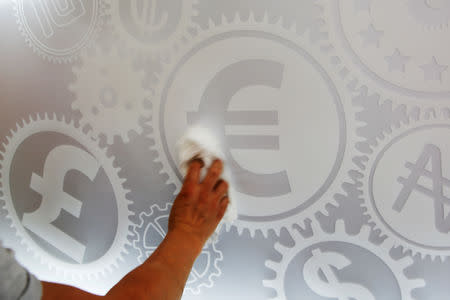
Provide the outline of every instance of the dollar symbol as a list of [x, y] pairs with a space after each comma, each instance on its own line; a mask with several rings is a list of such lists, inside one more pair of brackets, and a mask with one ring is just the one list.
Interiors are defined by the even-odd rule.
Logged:
[[94, 179], [100, 168], [100, 166], [96, 159], [88, 153], [78, 148], [67, 145], [63, 145], [55, 148], [49, 153], [44, 164], [43, 177], [33, 173], [31, 179], [30, 188], [42, 195], [42, 201], [40, 207], [32, 213], [24, 213], [22, 223], [25, 227], [76, 261], [80, 263], [82, 262], [86, 248], [83, 244], [73, 238], [52, 224], [58, 217], [63, 209], [74, 216], [78, 218], [80, 217], [82, 202], [63, 191], [64, 179], [68, 171], [73, 170], [78, 170], [87, 176], [90, 180]]
[[[350, 283], [344, 283], [339, 281], [331, 267], [333, 267], [339, 270], [351, 265], [351, 261], [343, 255], [335, 252], [323, 252], [319, 249], [314, 249], [312, 252], [312, 257], [304, 264], [303, 271], [304, 280], [311, 289], [317, 294], [324, 297], [332, 298], [336, 298], [340, 300], [350, 300], [354, 299], [363, 300], [376, 300], [372, 293], [367, 289], [361, 285]], [[320, 270], [324, 274], [326, 282], [320, 276]]]

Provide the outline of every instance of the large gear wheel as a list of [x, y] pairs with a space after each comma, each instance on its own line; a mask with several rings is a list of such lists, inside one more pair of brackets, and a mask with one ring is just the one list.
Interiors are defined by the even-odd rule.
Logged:
[[[11, 226], [15, 231], [18, 244], [26, 247], [26, 254], [19, 257], [22, 264], [32, 272], [40, 270], [34, 270], [37, 260], [43, 266], [47, 266], [52, 275], [47, 279], [77, 285], [77, 280], [86, 279], [104, 278], [118, 268], [120, 263], [128, 252], [125, 246], [130, 245], [129, 238], [131, 234], [128, 228], [133, 224], [129, 219], [132, 214], [128, 207], [133, 203], [127, 197], [128, 190], [123, 187], [125, 179], [120, 178], [118, 174], [119, 170], [113, 166], [114, 157], [108, 157], [106, 150], [102, 148], [87, 135], [72, 121], [66, 121], [64, 117], [59, 118], [55, 115], [46, 115], [42, 117], [37, 115], [24, 120], [12, 131], [10, 136], [6, 137], [7, 141], [4, 146], [4, 150], [0, 154], [2, 158], [0, 162], [0, 193], [4, 202], [2, 209], [7, 213], [6, 218], [10, 220]], [[70, 263], [50, 254], [42, 249], [31, 237], [22, 224], [16, 212], [11, 193], [9, 176], [16, 150], [28, 137], [41, 132], [50, 132], [64, 135], [75, 140], [86, 148], [98, 162], [110, 181], [117, 202], [117, 232], [111, 245], [105, 253], [97, 259], [86, 263]]]
[[[276, 290], [276, 296], [272, 299], [284, 300], [288, 299], [285, 289], [286, 276], [287, 270], [292, 260], [301, 252], [306, 249], [313, 248], [312, 252], [318, 250], [318, 258], [320, 262], [320, 256], [331, 252], [322, 252], [320, 246], [314, 249], [315, 245], [327, 243], [341, 243], [359, 247], [371, 253], [379, 259], [388, 267], [395, 278], [401, 295], [400, 299], [406, 300], [410, 300], [414, 299], [411, 293], [414, 289], [425, 286], [425, 281], [421, 279], [408, 279], [405, 274], [405, 269], [414, 263], [412, 258], [407, 256], [398, 260], [393, 259], [389, 253], [393, 245], [389, 239], [384, 240], [380, 245], [378, 245], [370, 241], [371, 228], [367, 225], [363, 226], [358, 234], [354, 235], [347, 235], [343, 220], [337, 220], [334, 233], [330, 233], [324, 232], [316, 222], [311, 222], [313, 235], [306, 238], [296, 230], [290, 231], [294, 241], [293, 247], [285, 246], [280, 243], [275, 244], [275, 249], [282, 257], [280, 262], [270, 260], [266, 261], [266, 266], [276, 273], [275, 278], [270, 280], [263, 280], [263, 286]], [[311, 276], [312, 274], [304, 270], [302, 275], [296, 275], [302, 278], [306, 275]], [[336, 298], [341, 291], [333, 291], [330, 286], [331, 293], [335, 292]], [[362, 298], [358, 297], [359, 300], [368, 299], [363, 296]], [[343, 284], [338, 282], [339, 287]], [[324, 261], [324, 268], [326, 263], [330, 263]], [[339, 264], [337, 261], [331, 263]], [[335, 253], [340, 256], [340, 252]], [[346, 259], [351, 259], [351, 257], [346, 257]]]
[[[54, 63], [70, 63], [77, 59], [81, 51], [92, 46], [105, 24], [107, 4], [109, 0], [81, 1], [76, 2], [79, 6], [75, 6], [73, 1], [66, 9], [73, 9], [69, 14], [64, 16], [68, 12], [62, 11], [62, 7], [56, 7], [54, 3], [45, 3], [48, 1], [35, 1], [13, 0], [13, 7], [17, 19], [17, 23], [26, 43], [30, 46], [35, 53], [47, 60]], [[73, 41], [67, 38], [67, 33], [64, 29], [85, 16], [88, 11], [92, 14], [85, 33], [74, 45], [60, 45], [61, 41], [64, 43], [69, 43]], [[91, 6], [90, 11], [85, 6], [86, 3]], [[71, 20], [63, 20], [71, 16], [75, 18]], [[38, 20], [30, 20], [27, 18], [38, 18]], [[79, 15], [75, 15], [78, 8]], [[83, 24], [80, 28], [87, 24]], [[39, 29], [38, 23], [41, 27]]]
[[[143, 212], [139, 215], [140, 223], [132, 228], [135, 234], [133, 244], [140, 254], [138, 259], [141, 264], [153, 253], [164, 238], [167, 232], [168, 220], [172, 204], [168, 203], [162, 210], [157, 204], [150, 207], [149, 212]], [[198, 295], [204, 287], [209, 288], [213, 286], [215, 277], [221, 276], [221, 270], [217, 264], [224, 258], [222, 252], [217, 250], [214, 243], [207, 243], [195, 263], [187, 281], [185, 289], [189, 291], [194, 295]], [[148, 238], [152, 238], [149, 242]]]
[[[435, 0], [424, 0], [392, 1], [387, 0], [373, 1], [324, 1], [324, 19], [329, 27], [328, 46], [323, 47], [329, 49], [330, 57], [335, 61], [336, 67], [342, 69], [343, 77], [353, 89], [370, 83], [383, 89], [385, 94], [399, 99], [444, 100], [448, 99], [450, 94], [449, 85], [448, 67], [450, 60], [449, 52], [450, 44], [446, 42], [449, 35], [448, 21], [450, 16], [450, 5], [447, 1]], [[421, 40], [423, 47], [416, 47], [417, 40]], [[413, 36], [405, 33], [412, 31], [416, 32]]]
[[[151, 0], [147, 0], [139, 1], [135, 0], [127, 1], [113, 0], [110, 7], [110, 14], [112, 17], [113, 26], [119, 37], [127, 46], [138, 51], [145, 51], [145, 54], [157, 58], [167, 59], [171, 57], [171, 54], [185, 42], [192, 28], [196, 28], [196, 24], [192, 20], [197, 13], [196, 6], [198, 0], [180, 0], [173, 4], [171, 8], [174, 9], [179, 3], [178, 12], [163, 11], [165, 1]], [[167, 27], [171, 27], [168, 32], [163, 32]], [[171, 22], [176, 24], [169, 24]]]
[[[396, 120], [388, 118], [386, 124], [377, 129], [372, 123], [382, 122], [382, 118], [373, 118], [374, 109], [378, 109], [371, 105], [359, 114], [360, 121], [364, 123], [362, 133], [371, 130], [375, 130], [372, 135], [365, 136], [363, 141], [359, 143], [360, 153], [354, 157], [353, 173], [362, 175], [357, 179], [352, 177], [351, 181], [357, 180], [364, 202], [365, 213], [376, 228], [391, 239], [394, 245], [402, 247], [404, 252], [419, 256], [423, 259], [427, 257], [445, 259], [450, 256], [450, 244], [446, 243], [448, 229], [445, 221], [439, 222], [439, 216], [447, 218], [447, 210], [446, 191], [439, 195], [439, 189], [423, 193], [423, 191], [437, 187], [436, 182], [440, 180], [445, 180], [449, 175], [445, 167], [448, 152], [446, 144], [441, 144], [450, 126], [450, 109], [446, 107], [422, 107], [402, 105], [394, 108], [391, 102], [383, 111], [382, 116], [395, 117]], [[371, 96], [365, 93], [356, 97], [360, 101], [370, 103]], [[413, 230], [417, 220], [417, 214], [420, 214], [421, 224], [421, 230]], [[421, 165], [427, 157], [435, 162], [429, 166]], [[442, 167], [441, 172], [432, 177], [429, 172], [430, 168], [435, 171]], [[381, 102], [375, 105], [382, 107], [386, 106]], [[369, 120], [365, 120], [365, 116], [370, 116]], [[391, 171], [385, 171], [388, 165]], [[436, 138], [439, 133], [441, 138]], [[418, 234], [422, 232], [427, 234]]]
[[[352, 132], [353, 123], [344, 116], [347, 112], [351, 112], [353, 108], [339, 99], [345, 89], [335, 69], [321, 52], [319, 46], [311, 41], [308, 34], [299, 35], [294, 24], [289, 28], [284, 27], [284, 22], [282, 18], [273, 23], [269, 22], [267, 14], [262, 20], [255, 20], [253, 13], [244, 21], [238, 13], [233, 20], [229, 21], [224, 17], [221, 25], [216, 25], [211, 22], [208, 29], [200, 31], [189, 38], [189, 43], [179, 50], [176, 57], [163, 67], [163, 73], [159, 75], [159, 82], [156, 88], [153, 106], [152, 125], [154, 130], [149, 137], [155, 141], [153, 148], [159, 153], [159, 158], [163, 165], [163, 171], [169, 175], [168, 183], [173, 183], [180, 189], [182, 179], [175, 162], [175, 155], [169, 145], [175, 145], [177, 135], [181, 133], [189, 124], [180, 125], [175, 123], [185, 122], [189, 123], [190, 116], [186, 117], [186, 112], [199, 110], [197, 103], [191, 104], [190, 102], [202, 99], [201, 92], [218, 70], [213, 69], [216, 65], [219, 70], [240, 61], [256, 61], [255, 56], [248, 48], [239, 52], [235, 49], [244, 44], [233, 41], [248, 38], [262, 43], [256, 50], [268, 49], [267, 44], [274, 47], [278, 51], [288, 51], [294, 57], [293, 53], [306, 56], [305, 60], [313, 67], [314, 72], [320, 69], [324, 83], [329, 86], [323, 89], [334, 91], [324, 98], [325, 105], [331, 105], [329, 110], [331, 119], [335, 120], [336, 138], [336, 148], [332, 155], [342, 153], [326, 167], [331, 171], [323, 176], [328, 179], [314, 183], [323, 185], [301, 199], [309, 203], [307, 207], [303, 209], [298, 208], [299, 203], [293, 193], [286, 193], [284, 200], [294, 207], [284, 211], [280, 209], [286, 216], [278, 216], [265, 220], [248, 218], [240, 216], [234, 223], [240, 234], [247, 229], [253, 237], [258, 231], [266, 236], [273, 229], [278, 235], [281, 229], [303, 221], [312, 216], [318, 211], [324, 211], [327, 205], [338, 205], [333, 196], [338, 189], [336, 180], [330, 179], [342, 176], [339, 165], [350, 161], [349, 151], [343, 151], [346, 146], [346, 136]], [[172, 122], [166, 126], [164, 118], [165, 107], [170, 106], [163, 101], [169, 98], [167, 94], [169, 88], [181, 65], [185, 63], [188, 57], [205, 45], [212, 44], [222, 38], [224, 41], [236, 34], [228, 46], [232, 51], [236, 51], [239, 57], [234, 57], [231, 62], [216, 61], [197, 62], [191, 66], [201, 64], [207, 66], [204, 70], [192, 72], [180, 72], [186, 74], [186, 79], [195, 81], [187, 84], [185, 75], [178, 85], [172, 90], [177, 94], [170, 99], [184, 99], [183, 103], [171, 104]], [[298, 61], [290, 56], [286, 59], [277, 54], [272, 60], [265, 60], [271, 53], [260, 54], [264, 61], [275, 61], [270, 67], [276, 66], [277, 59], [282, 59], [279, 65], [287, 66]], [[271, 207], [276, 202], [262, 204], [257, 202], [254, 197], [250, 199], [254, 205], [247, 206], [258, 210], [262, 207]], [[208, 53], [201, 57], [221, 57], [220, 53]], [[247, 196], [241, 193], [235, 197], [241, 202]], [[215, 45], [210, 47], [214, 49], [224, 49]], [[266, 197], [267, 202], [276, 197]], [[174, 129], [176, 133], [164, 131]], [[227, 224], [226, 228], [230, 230], [231, 226]], [[290, 45], [281, 49], [286, 44]], [[295, 90], [292, 94], [298, 94]], [[275, 200], [281, 200], [281, 196]]]
[[89, 125], [92, 129], [92, 133], [94, 137], [105, 134], [108, 144], [112, 144], [115, 136], [121, 137], [124, 142], [129, 142], [129, 131], [141, 133], [142, 129], [139, 123], [142, 118], [148, 118], [150, 114], [149, 104], [151, 92], [143, 87], [144, 72], [133, 69], [133, 55], [127, 55], [127, 51], [114, 47], [108, 51], [98, 48], [83, 53], [81, 66], [74, 66], [73, 71], [77, 80], [68, 87], [76, 95], [76, 99], [72, 104], [72, 109], [80, 111], [82, 117], [80, 121], [82, 126]]
[[[446, 134], [447, 129], [450, 125], [450, 119], [448, 115], [448, 109], [432, 108], [421, 109], [417, 107], [408, 109], [414, 113], [407, 124], [397, 124], [398, 128], [391, 128], [390, 132], [377, 139], [375, 145], [370, 147], [372, 153], [359, 155], [354, 159], [360, 163], [356, 171], [363, 174], [361, 189], [365, 201], [363, 205], [366, 209], [366, 214], [375, 227], [391, 238], [396, 246], [401, 246], [405, 252], [410, 252], [414, 255], [419, 255], [422, 259], [428, 257], [445, 259], [450, 256], [450, 245], [441, 242], [445, 241], [447, 229], [444, 220], [439, 226], [438, 221], [440, 213], [436, 213], [437, 209], [442, 208], [442, 216], [446, 217], [447, 207], [445, 188], [443, 195], [439, 196], [437, 191], [423, 194], [419, 190], [436, 187], [436, 180], [447, 178], [448, 174], [444, 166], [448, 152], [444, 145], [440, 145], [432, 133]], [[399, 147], [405, 147], [402, 143], [413, 143], [404, 158], [398, 160], [404, 160], [401, 169], [397, 169], [397, 164], [389, 163], [392, 168], [391, 173], [395, 173], [394, 179], [380, 174], [385, 174], [384, 167], [391, 157], [390, 153]], [[428, 177], [428, 167], [420, 168], [420, 158], [437, 153], [432, 159], [440, 159], [436, 162], [444, 169], [437, 177]], [[427, 236], [420, 235], [411, 231], [417, 219], [413, 206], [417, 214], [420, 211], [423, 232], [428, 232]], [[381, 196], [381, 189], [376, 186], [384, 186], [390, 193]], [[385, 185], [388, 180], [392, 183], [392, 187]], [[420, 208], [413, 205], [420, 200]], [[427, 137], [419, 138], [421, 134], [427, 134]], [[438, 168], [434, 164], [431, 169]], [[390, 179], [383, 180], [379, 176]], [[403, 205], [396, 206], [403, 201]], [[395, 212], [396, 217], [390, 215]], [[431, 148], [438, 152], [433, 152]]]
[[411, 14], [416, 20], [431, 28], [448, 28], [450, 20], [450, 2], [443, 0], [409, 0], [408, 7]]

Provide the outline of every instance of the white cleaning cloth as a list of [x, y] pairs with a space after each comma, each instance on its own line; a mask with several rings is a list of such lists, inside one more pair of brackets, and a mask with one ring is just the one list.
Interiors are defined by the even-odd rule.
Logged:
[[[203, 127], [193, 127], [188, 129], [185, 135], [180, 140], [178, 144], [178, 149], [181, 175], [185, 176], [188, 168], [188, 163], [194, 158], [199, 158], [204, 162], [205, 166], [202, 171], [201, 178], [202, 180], [206, 174], [207, 170], [215, 159], [221, 159], [224, 163], [224, 171], [222, 175], [222, 179], [228, 182], [230, 187], [234, 184], [231, 177], [231, 173], [225, 161], [225, 156], [220, 149], [220, 142], [213, 136], [209, 130]], [[224, 222], [230, 224], [237, 218], [236, 199], [229, 188], [228, 196], [230, 201], [223, 219], [217, 228], [211, 240], [215, 240], [220, 229]]]

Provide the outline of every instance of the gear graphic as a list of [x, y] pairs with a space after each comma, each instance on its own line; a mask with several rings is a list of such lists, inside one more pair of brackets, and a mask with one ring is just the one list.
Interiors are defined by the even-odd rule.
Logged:
[[423, 24], [432, 28], [448, 28], [450, 19], [450, 2], [443, 0], [409, 0], [408, 8], [412, 16], [419, 22]]
[[327, 38], [327, 33], [323, 26], [325, 22], [322, 18], [322, 14], [321, 0], [284, 2], [283, 5], [273, 5], [269, 2], [250, 0], [246, 0], [240, 1], [240, 5], [230, 5], [230, 3], [219, 0], [198, 0], [197, 8], [198, 14], [194, 20], [203, 28], [207, 27], [212, 20], [215, 24], [221, 23], [224, 18], [233, 19], [237, 13], [242, 16], [247, 16], [252, 12], [256, 19], [265, 14], [268, 14], [268, 18], [272, 20], [282, 16], [284, 27], [290, 27], [293, 23], [296, 28], [297, 33], [301, 35], [308, 34], [311, 41], [316, 42]]
[[[189, 38], [189, 45], [185, 45], [184, 49], [180, 49], [176, 58], [166, 63], [163, 68], [163, 73], [159, 75], [158, 85], [155, 89], [155, 100], [153, 104], [152, 126], [154, 130], [149, 137], [156, 142], [152, 147], [159, 155], [158, 159], [163, 163], [163, 171], [169, 175], [168, 184], [174, 183], [178, 190], [182, 184], [176, 167], [173, 162], [166, 144], [164, 144], [164, 128], [162, 116], [164, 107], [162, 103], [163, 96], [167, 93], [167, 86], [173, 79], [173, 74], [179, 66], [180, 61], [185, 61], [184, 55], [191, 53], [206, 41], [210, 41], [219, 36], [229, 36], [235, 32], [240, 33], [244, 32], [243, 36], [261, 33], [261, 36], [266, 35], [291, 42], [308, 54], [313, 53], [318, 56], [313, 58], [321, 68], [325, 69], [325, 73], [331, 70], [328, 74], [332, 79], [327, 77], [331, 85], [337, 85], [330, 89], [336, 89], [336, 98], [346, 88], [341, 85], [340, 75], [335, 72], [335, 68], [329, 64], [327, 57], [322, 57], [318, 49], [319, 45], [311, 42], [309, 34], [299, 35], [295, 24], [288, 28], [284, 26], [284, 22], [282, 18], [273, 23], [269, 22], [268, 14], [261, 20], [256, 20], [251, 13], [247, 20], [242, 20], [240, 15], [236, 14], [235, 18], [229, 21], [223, 17], [222, 24], [216, 25], [211, 21], [208, 29], [200, 31]], [[333, 196], [333, 189], [337, 189], [337, 179], [330, 182], [328, 188], [323, 188], [322, 197], [314, 195], [316, 201], [300, 212], [296, 211], [286, 217], [273, 218], [262, 221], [255, 221], [239, 218], [231, 225], [226, 223], [226, 229], [230, 230], [232, 226], [236, 226], [239, 233], [242, 234], [244, 230], [248, 230], [253, 237], [259, 231], [266, 237], [271, 230], [280, 235], [280, 230], [285, 227], [289, 227], [306, 219], [318, 211], [325, 211], [329, 205], [338, 205]], [[340, 133], [345, 136], [353, 131], [347, 129], [353, 126], [350, 120], [343, 117], [345, 109], [333, 108], [337, 110], [343, 123], [335, 127], [344, 129]], [[350, 160], [349, 150], [342, 154], [342, 164]], [[336, 169], [336, 173], [329, 175], [339, 177], [342, 171]], [[346, 147], [345, 142], [346, 140], [344, 136], [340, 141], [342, 147]], [[354, 109], [349, 105], [345, 112], [350, 112]], [[198, 95], [189, 97], [198, 99]], [[179, 115], [179, 119], [187, 117]], [[183, 106], [183, 111], [189, 110]]]
[[68, 87], [76, 95], [76, 99], [72, 104], [72, 109], [79, 111], [82, 116], [80, 123], [83, 127], [89, 125], [92, 129], [93, 136], [97, 138], [101, 133], [106, 136], [108, 144], [112, 144], [115, 136], [121, 137], [126, 144], [129, 140], [128, 133], [134, 131], [140, 134], [142, 129], [139, 123], [142, 118], [148, 118], [150, 114], [150, 102], [151, 92], [143, 87], [143, 83], [145, 75], [143, 70], [138, 71], [133, 69], [133, 55], [128, 55], [127, 51], [117, 48], [113, 48], [108, 51], [97, 48], [92, 51], [85, 51], [82, 55], [82, 65], [72, 67], [77, 80]]
[[[145, 51], [145, 55], [149, 55], [154, 58], [169, 59], [172, 53], [184, 43], [189, 35], [191, 29], [196, 28], [196, 24], [191, 19], [197, 15], [196, 5], [198, 0], [190, 0], [176, 1], [180, 5], [177, 17], [168, 11], [162, 12], [158, 12], [163, 1], [151, 0], [141, 1], [143, 7], [139, 7], [137, 0], [130, 1], [112, 1], [109, 12], [112, 17], [112, 22], [119, 39], [132, 49]], [[176, 23], [174, 28], [170, 28], [172, 32], [166, 33], [163, 30], [168, 27], [172, 26], [171, 21]], [[158, 21], [157, 16], [162, 16]], [[126, 16], [130, 20], [124, 20]]]
[[[42, 265], [48, 267], [53, 277], [56, 275], [70, 283], [74, 280], [104, 278], [118, 268], [124, 257], [129, 251], [124, 247], [131, 244], [129, 238], [131, 234], [128, 229], [132, 224], [129, 218], [132, 214], [128, 207], [133, 203], [127, 197], [128, 190], [123, 187], [125, 180], [118, 176], [119, 169], [113, 167], [114, 157], [108, 157], [105, 149], [103, 149], [87, 135], [72, 121], [66, 121], [64, 117], [59, 117], [45, 114], [45, 116], [35, 115], [21, 121], [6, 139], [3, 150], [0, 154], [2, 158], [0, 162], [0, 194], [4, 204], [1, 209], [7, 212], [6, 218], [11, 221], [11, 228], [15, 229], [17, 242], [26, 247], [26, 253], [30, 254], [21, 257], [21, 261], [32, 273], [37, 260]], [[29, 137], [40, 132], [53, 132], [65, 135], [72, 138], [82, 145], [97, 159], [107, 176], [113, 189], [116, 200], [118, 212], [118, 218], [117, 227], [126, 230], [118, 230], [112, 244], [106, 253], [98, 259], [88, 263], [73, 264], [61, 260], [45, 251], [34, 241], [21, 223], [14, 206], [10, 188], [9, 176], [15, 153], [19, 146]]]
[[[336, 68], [342, 70], [342, 77], [346, 79], [350, 88], [358, 87], [360, 81], [371, 82], [381, 87], [388, 93], [393, 93], [397, 97], [409, 99], [426, 99], [441, 100], [448, 99], [450, 93], [448, 82], [449, 44], [440, 42], [446, 39], [450, 28], [448, 25], [436, 26], [426, 25], [425, 18], [441, 23], [449, 16], [448, 9], [448, 3], [441, 1], [414, 0], [395, 2], [384, 0], [367, 2], [346, 1], [340, 0], [323, 2], [324, 19], [331, 30], [328, 36], [328, 45], [324, 44], [322, 48], [328, 53]], [[419, 48], [414, 45], [419, 39], [423, 47]], [[415, 35], [407, 36], [406, 31], [415, 31]], [[437, 8], [430, 8], [428, 3], [433, 2]], [[432, 14], [436, 14], [436, 17], [424, 17]], [[360, 5], [355, 11], [355, 5]], [[393, 24], [403, 24], [397, 27]], [[387, 15], [382, 13], [390, 11]]]
[[348, 235], [344, 224], [342, 220], [337, 220], [334, 233], [327, 233], [322, 230], [317, 222], [311, 222], [313, 233], [311, 237], [306, 238], [296, 230], [291, 230], [291, 235], [294, 241], [294, 245], [290, 248], [279, 243], [275, 244], [275, 249], [282, 257], [280, 262], [270, 260], [266, 261], [266, 267], [272, 270], [276, 273], [275, 278], [270, 280], [263, 280], [263, 286], [276, 290], [276, 296], [271, 299], [286, 300], [285, 288], [286, 272], [290, 263], [296, 256], [300, 252], [319, 243], [336, 242], [351, 244], [358, 246], [370, 252], [384, 262], [388, 267], [397, 281], [401, 296], [400, 299], [410, 300], [414, 299], [410, 293], [415, 289], [425, 286], [425, 281], [421, 279], [408, 279], [405, 274], [405, 269], [413, 264], [413, 259], [407, 256], [398, 260], [394, 260], [389, 253], [393, 245], [389, 239], [384, 240], [380, 245], [374, 244], [370, 239], [371, 228], [367, 225], [363, 226], [358, 234], [354, 235]]
[[[353, 168], [350, 173], [356, 175], [350, 180], [356, 182], [364, 200], [363, 207], [371, 223], [384, 234], [389, 236], [395, 246], [401, 246], [404, 252], [410, 252], [414, 255], [418, 255], [423, 259], [427, 257], [434, 259], [438, 257], [445, 260], [450, 254], [450, 247], [438, 246], [417, 241], [409, 236], [398, 233], [396, 229], [384, 219], [375, 203], [373, 180], [375, 172], [379, 167], [380, 160], [386, 156], [386, 152], [397, 142], [426, 128], [435, 129], [450, 126], [450, 108], [443, 106], [420, 107], [413, 105], [395, 105], [389, 100], [381, 101], [379, 95], [369, 95], [366, 88], [362, 88], [361, 93], [354, 98], [354, 103], [363, 109], [355, 115], [360, 124], [358, 129], [359, 141], [356, 146], [359, 152], [353, 159]], [[432, 145], [431, 138], [425, 142]], [[399, 186], [402, 180], [397, 179]], [[416, 148], [411, 146], [411, 152]], [[407, 176], [407, 172], [401, 175]], [[404, 169], [407, 170], [407, 164]]]
[[[13, 0], [13, 8], [16, 17], [19, 30], [23, 36], [27, 45], [38, 55], [47, 60], [54, 63], [71, 63], [76, 60], [83, 49], [91, 48], [106, 22], [106, 12], [108, 0], [96, 0], [88, 3], [92, 6], [91, 12], [92, 14], [88, 29], [84, 35], [73, 45], [70, 47], [63, 45], [57, 48], [49, 41], [57, 35], [57, 29], [63, 28], [72, 24], [86, 13], [87, 10], [82, 1], [77, 2], [80, 6], [81, 14], [72, 20], [68, 21], [63, 19], [67, 13], [59, 7], [53, 7], [53, 12], [50, 7], [55, 6], [55, 4], [44, 3], [44, 1], [37, 1], [29, 2], [22, 0]], [[33, 5], [34, 15], [38, 20], [31, 22], [26, 18], [31, 16], [26, 13], [26, 5]], [[29, 23], [36, 23], [40, 24], [42, 32], [38, 36]], [[71, 7], [72, 11], [69, 15], [74, 13], [75, 7]], [[64, 38], [67, 41], [66, 31]]]
[[[148, 212], [141, 212], [139, 216], [140, 223], [134, 226], [133, 230], [135, 234], [133, 244], [140, 254], [138, 259], [141, 264], [153, 253], [164, 238], [167, 232], [167, 226], [172, 203], [167, 203], [163, 209], [156, 205], [151, 206]], [[223, 260], [223, 256], [222, 252], [217, 250], [214, 243], [207, 243], [193, 267], [186, 284], [186, 290], [190, 291], [193, 295], [198, 295], [203, 287], [209, 288], [213, 286], [214, 281], [214, 277], [219, 277], [221, 273], [218, 263]], [[149, 236], [155, 240], [149, 241], [145, 238]]]

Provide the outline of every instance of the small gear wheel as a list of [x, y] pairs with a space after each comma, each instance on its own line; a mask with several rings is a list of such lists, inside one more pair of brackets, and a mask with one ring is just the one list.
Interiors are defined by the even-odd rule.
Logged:
[[[133, 244], [140, 254], [138, 258], [138, 262], [142, 263], [152, 254], [163, 240], [168, 230], [168, 222], [170, 211], [172, 204], [168, 203], [162, 210], [157, 204], [150, 207], [149, 212], [142, 212], [139, 216], [141, 222], [132, 228], [135, 234]], [[186, 284], [186, 289], [196, 295], [200, 293], [202, 287], [212, 287], [214, 282], [214, 277], [221, 276], [221, 271], [217, 263], [223, 259], [222, 252], [217, 250], [214, 243], [207, 243], [207, 244], [195, 262]]]
[[[4, 203], [0, 209], [6, 213], [6, 218], [10, 220], [11, 227], [15, 229], [18, 244], [17, 249], [26, 248], [20, 256], [20, 262], [32, 272], [42, 272], [41, 266], [35, 264], [39, 262], [42, 266], [48, 266], [50, 273], [46, 275], [49, 280], [57, 280], [62, 283], [75, 284], [81, 279], [85, 280], [103, 278], [117, 269], [128, 251], [125, 247], [131, 245], [129, 240], [131, 233], [128, 229], [132, 224], [130, 217], [132, 213], [129, 208], [133, 204], [127, 197], [128, 191], [123, 186], [125, 180], [118, 176], [119, 169], [114, 167], [114, 157], [107, 155], [106, 150], [102, 148], [78, 126], [72, 121], [66, 121], [63, 116], [59, 118], [55, 115], [46, 116], [35, 115], [18, 123], [16, 128], [11, 131], [11, 135], [6, 137], [7, 141], [4, 146], [4, 150], [0, 154], [0, 194]], [[88, 151], [104, 171], [112, 187], [117, 207], [117, 229], [112, 244], [104, 254], [95, 260], [84, 263], [73, 263], [60, 259], [41, 248], [30, 235], [22, 223], [15, 208], [11, 190], [10, 174], [16, 152], [22, 143], [30, 137], [41, 132], [49, 132], [63, 135], [72, 138]], [[102, 289], [95, 288], [95, 292], [105, 292]], [[51, 195], [57, 191], [48, 191]]]
[[444, 0], [409, 0], [408, 8], [412, 16], [419, 22], [425, 25], [432, 28], [448, 28], [450, 19], [450, 1]]
[[151, 92], [143, 87], [144, 71], [138, 71], [133, 68], [134, 56], [119, 48], [113, 48], [108, 51], [98, 48], [84, 52], [82, 56], [82, 65], [72, 67], [77, 80], [68, 87], [75, 94], [77, 99], [72, 103], [72, 109], [79, 111], [82, 115], [80, 122], [82, 126], [89, 125], [93, 132], [93, 136], [97, 137], [102, 134], [106, 136], [108, 144], [112, 144], [115, 136], [120, 136], [125, 143], [129, 141], [128, 132], [133, 131], [141, 133], [142, 129], [139, 123], [142, 118], [148, 118], [150, 114], [150, 98]]
[[[275, 278], [270, 280], [263, 280], [263, 286], [276, 290], [276, 296], [272, 299], [284, 300], [288, 299], [285, 288], [285, 283], [289, 276], [288, 267], [300, 252], [307, 250], [313, 254], [303, 265], [303, 271], [296, 275], [296, 281], [302, 278], [309, 287], [322, 293], [321, 296], [332, 298], [339, 298], [340, 293], [345, 293], [343, 287], [344, 283], [331, 278], [337, 274], [331, 270], [330, 265], [334, 268], [341, 264], [340, 269], [352, 264], [350, 256], [346, 257], [340, 246], [336, 248], [341, 250], [331, 252], [321, 249], [320, 245], [335, 243], [345, 244], [357, 247], [371, 253], [384, 263], [389, 269], [397, 281], [397, 285], [400, 291], [400, 298], [406, 300], [410, 300], [414, 299], [411, 293], [415, 289], [425, 286], [425, 281], [421, 279], [408, 279], [405, 274], [405, 269], [413, 264], [413, 259], [407, 256], [398, 260], [394, 260], [389, 253], [393, 245], [389, 239], [384, 240], [379, 246], [370, 241], [371, 228], [367, 225], [363, 226], [358, 234], [354, 235], [347, 235], [343, 220], [337, 220], [334, 233], [327, 233], [322, 230], [317, 222], [311, 223], [313, 233], [311, 237], [306, 238], [296, 230], [289, 231], [294, 241], [294, 245], [290, 248], [279, 243], [275, 243], [275, 249], [282, 257], [280, 262], [268, 260], [265, 266], [276, 273]], [[357, 297], [343, 297], [342, 299], [352, 298], [359, 299], [375, 299], [369, 295], [365, 296], [369, 291], [364, 288], [367, 293], [362, 293]], [[325, 278], [330, 280], [322, 286], [317, 282], [323, 280], [316, 272], [322, 273]], [[352, 292], [355, 292], [356, 288], [363, 288], [362, 286], [356, 285], [352, 285]], [[311, 276], [318, 276], [318, 280], [311, 279]], [[332, 285], [337, 282], [337, 286]], [[324, 270], [331, 271], [326, 273]]]
[[145, 50], [145, 53], [150, 55], [155, 58], [159, 58], [168, 59], [173, 51], [182, 45], [189, 36], [190, 29], [198, 27], [192, 20], [197, 14], [196, 5], [198, 0], [179, 0], [170, 2], [158, 0], [137, 0], [125, 1], [113, 0], [110, 7], [110, 13], [115, 30], [121, 40], [129, 47], [136, 50]]

